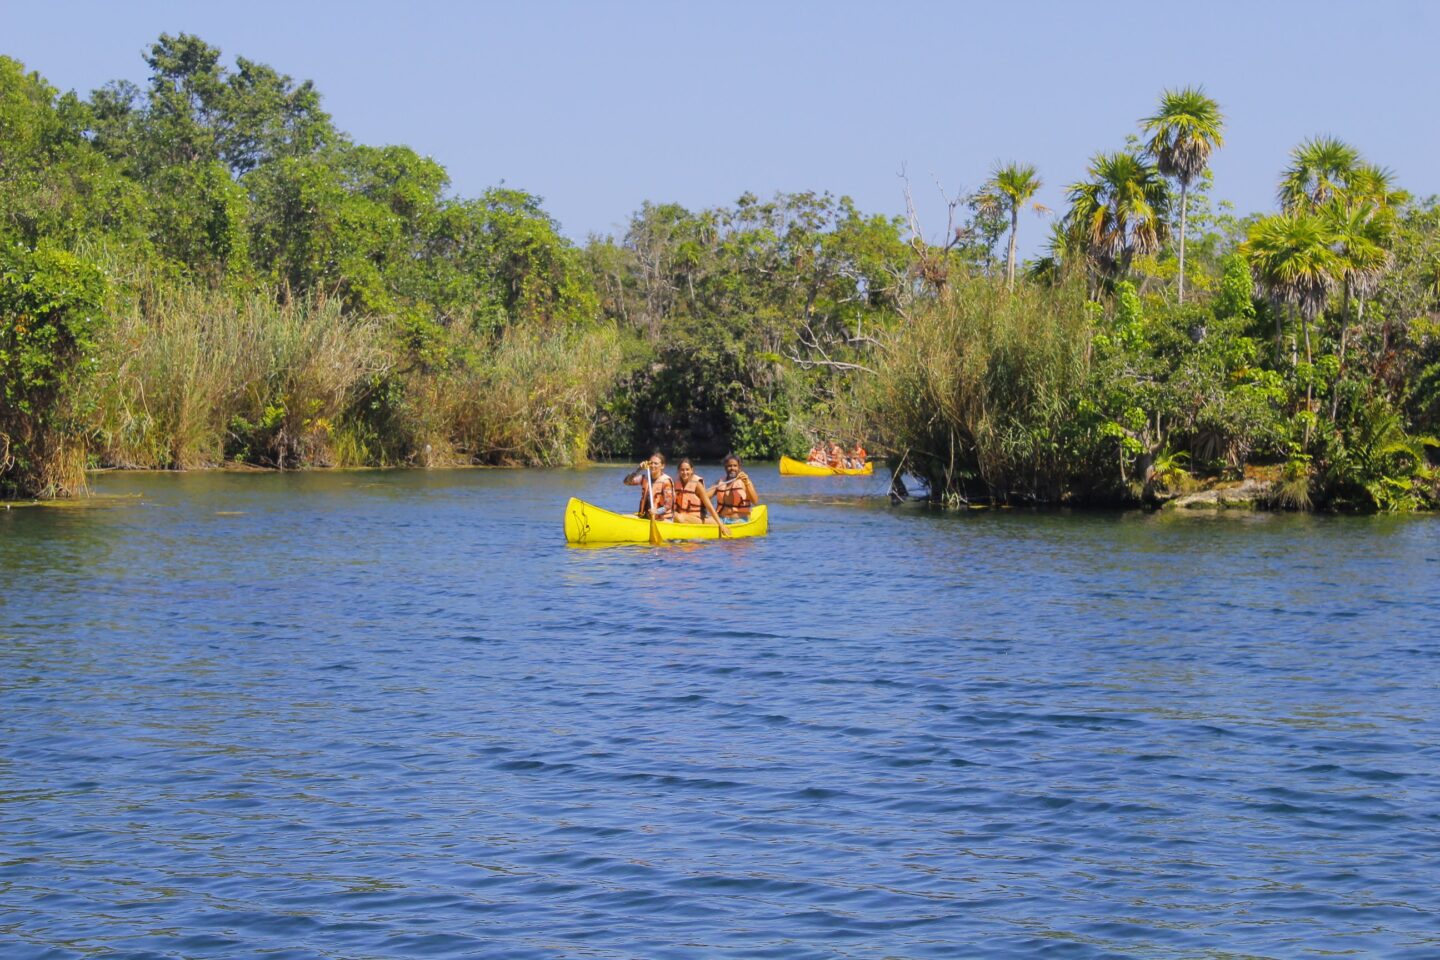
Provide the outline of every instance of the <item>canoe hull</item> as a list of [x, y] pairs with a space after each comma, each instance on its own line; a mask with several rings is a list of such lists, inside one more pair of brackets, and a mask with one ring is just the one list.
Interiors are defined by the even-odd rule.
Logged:
[[[572, 497], [567, 504], [564, 525], [566, 542], [573, 544], [634, 543], [649, 543], [649, 521], [632, 514], [616, 513]], [[713, 523], [691, 524], [661, 521], [656, 524], [663, 540], [712, 540], [720, 538], [719, 530]], [[753, 508], [751, 518], [744, 523], [727, 525], [726, 529], [730, 536], [739, 538], [761, 536], [768, 532], [768, 514], [765, 504]]]
[[874, 466], [873, 462], [866, 462], [862, 468], [833, 468], [826, 466], [819, 466], [787, 457], [781, 456], [779, 464], [779, 473], [784, 476], [868, 476], [873, 474]]

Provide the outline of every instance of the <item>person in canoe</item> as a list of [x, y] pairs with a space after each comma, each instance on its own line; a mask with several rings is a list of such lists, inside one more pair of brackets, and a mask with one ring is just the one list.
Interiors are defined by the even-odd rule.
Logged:
[[734, 454], [726, 455], [723, 463], [727, 478], [718, 482], [707, 491], [708, 495], [713, 496], [724, 523], [740, 523], [749, 519], [752, 508], [759, 504], [758, 495], [752, 482], [742, 469], [740, 461]]
[[702, 478], [695, 474], [692, 462], [687, 458], [682, 458], [677, 465], [678, 478], [675, 483], [675, 506], [674, 521], [681, 523], [705, 523], [707, 515], [720, 527], [720, 536], [726, 536], [723, 521], [707, 492]]
[[811, 465], [824, 466], [828, 466], [828, 459], [825, 446], [822, 442], [817, 439], [808, 453], [806, 462]]
[[845, 467], [845, 459], [846, 455], [844, 449], [837, 440], [832, 438], [825, 452], [825, 463], [833, 469], [841, 469]]
[[656, 521], [672, 519], [675, 509], [675, 490], [673, 478], [664, 472], [665, 457], [657, 450], [634, 471], [627, 475], [623, 482], [627, 485], [638, 485], [642, 487], [638, 516], [650, 517], [652, 502]]
[[868, 455], [860, 440], [857, 439], [854, 447], [849, 453], [847, 459], [847, 466], [852, 469], [863, 469]]

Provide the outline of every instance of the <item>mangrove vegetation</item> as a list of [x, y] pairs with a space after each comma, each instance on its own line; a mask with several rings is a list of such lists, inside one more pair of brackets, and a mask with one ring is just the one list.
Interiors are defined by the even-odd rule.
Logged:
[[[1045, 173], [1022, 161], [996, 164], [973, 193], [953, 198], [941, 241], [927, 240], [911, 203], [898, 216], [862, 211], [850, 199], [817, 192], [745, 197], [713, 210], [647, 202], [617, 235], [569, 241], [535, 195], [500, 185], [473, 199], [454, 195], [443, 165], [406, 147], [360, 145], [338, 128], [314, 86], [186, 35], [163, 35], [147, 50], [148, 84], [113, 83], [87, 96], [60, 92], [19, 61], [0, 59], [0, 496], [63, 497], [83, 492], [87, 468], [192, 468], [241, 463], [273, 468], [471, 464], [570, 464], [662, 448], [676, 455], [769, 457], [803, 452], [817, 435], [862, 438], [941, 501], [1064, 504], [1150, 503], [1204, 485], [1262, 477], [1277, 507], [1390, 511], [1434, 508], [1440, 500], [1434, 436], [1440, 432], [1440, 203], [1409, 194], [1389, 169], [1342, 140], [1316, 136], [1277, 160], [1275, 209], [1243, 215], [1211, 200], [1210, 158], [1226, 144], [1223, 109], [1197, 86], [1165, 91], [1127, 139], [1095, 154], [1057, 212], [1034, 203]], [[1021, 263], [1016, 236], [1045, 230], [1044, 253]]]

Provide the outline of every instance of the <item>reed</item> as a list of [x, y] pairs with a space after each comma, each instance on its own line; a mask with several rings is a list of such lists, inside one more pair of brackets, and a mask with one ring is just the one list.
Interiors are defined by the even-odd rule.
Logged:
[[1055, 501], [1064, 496], [1075, 463], [1068, 439], [1089, 369], [1090, 330], [1082, 291], [1072, 285], [1055, 289], [1022, 284], [1011, 292], [1001, 283], [979, 278], [959, 280], [943, 298], [923, 305], [887, 336], [874, 377], [860, 380], [853, 420], [869, 435], [884, 438], [893, 456], [905, 458], [905, 469], [924, 478], [935, 498]]
[[428, 419], [417, 435], [427, 437], [433, 450], [443, 443], [449, 456], [472, 463], [569, 465], [586, 460], [598, 405], [616, 379], [620, 358], [619, 334], [610, 326], [553, 329], [545, 326], [517, 326], [506, 330], [496, 342], [466, 366], [432, 377], [418, 387]]
[[334, 426], [371, 381], [395, 363], [376, 322], [345, 317], [338, 302], [315, 298], [284, 304], [258, 293], [240, 297], [190, 286], [164, 287], [150, 296], [142, 296], [118, 316], [102, 346], [102, 368], [113, 372], [100, 385], [96, 418], [101, 460], [111, 465], [183, 469], [218, 464], [230, 456], [275, 466], [326, 465], [336, 460], [330, 449]]

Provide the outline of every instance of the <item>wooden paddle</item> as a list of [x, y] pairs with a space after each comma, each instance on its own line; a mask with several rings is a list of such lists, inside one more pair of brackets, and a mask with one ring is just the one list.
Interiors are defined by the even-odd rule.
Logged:
[[644, 470], [643, 475], [649, 506], [649, 544], [654, 545], [661, 545], [665, 542], [659, 530], [655, 514], [656, 508], [653, 485], [650, 478], [650, 472], [647, 464]]

